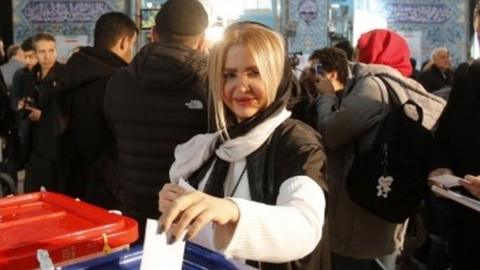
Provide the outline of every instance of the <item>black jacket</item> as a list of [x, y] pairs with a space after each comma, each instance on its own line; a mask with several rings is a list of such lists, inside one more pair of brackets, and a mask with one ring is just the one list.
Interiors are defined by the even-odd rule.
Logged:
[[[326, 162], [325, 150], [322, 144], [320, 135], [308, 125], [300, 121], [292, 119], [287, 119], [277, 128], [266, 142], [246, 158], [249, 188], [250, 195], [253, 201], [259, 202], [275, 206], [282, 183], [289, 178], [300, 175], [306, 175], [316, 181], [327, 194], [327, 184], [324, 178], [325, 174]], [[328, 222], [326, 218], [323, 230], [322, 238], [320, 242], [312, 253], [299, 260], [278, 264], [259, 262], [247, 262], [251, 265], [261, 269], [276, 270], [327, 270], [331, 268], [329, 257], [330, 253], [329, 244]], [[213, 162], [212, 158], [190, 177], [189, 181], [195, 188], [204, 177]]]
[[64, 65], [57, 62], [50, 70], [44, 78], [40, 78], [40, 66], [37, 64], [29, 75], [33, 77], [33, 86], [27, 90], [27, 96], [33, 99], [33, 107], [39, 108], [42, 112], [40, 120], [36, 123], [32, 123], [33, 129], [33, 147], [32, 151], [37, 153], [42, 157], [56, 161], [60, 161], [62, 157], [61, 152], [61, 138], [66, 128], [67, 119], [65, 117], [64, 110], [66, 103], [65, 97], [60, 90], [59, 78], [63, 73]]
[[[465, 73], [460, 74], [455, 79], [449, 101], [440, 120], [436, 134], [439, 145], [444, 154], [444, 159], [439, 158], [439, 153], [437, 153], [435, 167], [450, 167], [455, 175], [463, 177], [467, 174], [480, 175], [480, 139], [478, 135], [480, 131], [480, 93], [478, 87], [480, 83], [480, 62], [476, 61], [469, 66]], [[480, 262], [476, 257], [480, 240], [480, 213], [452, 201], [452, 219], [448, 227], [450, 231], [450, 252], [455, 269], [480, 269]], [[473, 196], [466, 191], [461, 190], [466, 195]]]
[[143, 47], [128, 67], [113, 74], [107, 89], [105, 100], [105, 111], [108, 123], [111, 127], [115, 137], [117, 149], [119, 171], [117, 187], [113, 187], [115, 195], [120, 202], [122, 211], [127, 215], [134, 217], [140, 223], [139, 227], [143, 229], [146, 217], [155, 218], [159, 216], [158, 205], [158, 192], [164, 184], [169, 182], [169, 169], [174, 159], [173, 154], [175, 146], [186, 141], [198, 133], [205, 133], [207, 129], [207, 93], [205, 85], [206, 57], [189, 48], [177, 45], [153, 43]]
[[430, 93], [445, 87], [452, 85], [453, 79], [453, 70], [447, 69], [442, 75], [442, 71], [434, 65], [420, 73], [418, 77], [418, 81]]
[[59, 77], [63, 72], [64, 66], [57, 62], [49, 71], [45, 77], [41, 78], [40, 66], [37, 64], [24, 80], [33, 81], [32, 87], [28, 88], [26, 95], [32, 99], [31, 106], [39, 108], [42, 112], [39, 122], [31, 122], [31, 128], [32, 144], [30, 156], [26, 169], [25, 192], [37, 191], [42, 185], [48, 190], [57, 191], [61, 191], [63, 183], [61, 179], [63, 167], [63, 140], [68, 120], [64, 113], [64, 107], [66, 103], [65, 97], [59, 89]]
[[[325, 150], [322, 144], [320, 135], [310, 127], [300, 121], [292, 120], [286, 120], [273, 134], [270, 141], [261, 147], [247, 158], [247, 162], [250, 191], [253, 200], [274, 205], [278, 196], [280, 187], [284, 180], [297, 175], [307, 175], [316, 181], [327, 194], [328, 189], [325, 177], [326, 159]], [[260, 269], [275, 270], [327, 270], [331, 269], [329, 237], [329, 222], [326, 217], [323, 230], [322, 238], [316, 248], [308, 255], [302, 259], [281, 264], [262, 263], [258, 264], [252, 263], [262, 268]]]
[[15, 120], [14, 113], [11, 106], [10, 105], [10, 101], [7, 92], [7, 88], [2, 75], [0, 71], [0, 136], [4, 136], [7, 135], [8, 130], [13, 127], [14, 121]]
[[68, 175], [67, 193], [75, 197], [84, 198], [89, 181], [92, 185], [101, 178], [105, 167], [106, 151], [110, 151], [113, 147], [113, 137], [105, 120], [103, 108], [106, 87], [112, 73], [116, 70], [127, 65], [124, 60], [109, 50], [101, 48], [89, 47], [83, 47], [68, 60], [65, 67], [65, 72], [60, 79], [70, 99], [70, 105], [67, 109], [67, 113], [70, 117], [69, 130], [69, 145], [72, 151], [71, 156], [71, 164]]

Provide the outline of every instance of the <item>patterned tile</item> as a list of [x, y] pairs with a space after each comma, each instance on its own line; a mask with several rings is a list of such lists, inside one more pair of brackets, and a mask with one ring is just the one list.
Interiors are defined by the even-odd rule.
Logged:
[[388, 28], [398, 31], [407, 32], [421, 31], [421, 59], [417, 59], [418, 64], [428, 59], [434, 48], [439, 47], [447, 47], [450, 51], [454, 63], [457, 64], [466, 60], [469, 43], [467, 35], [468, 27], [471, 22], [467, 21], [469, 16], [466, 16], [468, 8], [468, 0], [362, 0], [363, 3], [374, 2], [379, 6], [378, 13], [386, 18], [388, 24]]
[[305, 54], [310, 54], [313, 50], [327, 46], [328, 42], [327, 34], [328, 12], [328, 0], [290, 0], [290, 20], [294, 22], [295, 25], [291, 25], [291, 30], [297, 30], [291, 32], [296, 34], [289, 39], [289, 52], [302, 52]]
[[15, 42], [20, 42], [29, 37], [39, 32], [48, 32], [57, 35], [89, 35], [89, 43], [93, 42], [93, 31], [95, 22], [101, 14], [111, 11], [126, 11], [126, 0], [120, 0], [57, 0], [53, 1], [47, 0], [17, 0], [13, 2], [14, 38]]

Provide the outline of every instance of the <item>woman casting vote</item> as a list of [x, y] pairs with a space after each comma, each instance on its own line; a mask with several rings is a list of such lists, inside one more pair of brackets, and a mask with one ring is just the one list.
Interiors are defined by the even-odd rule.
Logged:
[[[214, 46], [210, 53], [208, 66], [209, 82], [217, 132], [198, 135], [176, 148], [175, 161], [170, 170], [171, 184], [166, 184], [159, 193], [160, 230], [169, 233], [173, 242], [185, 235], [185, 239], [193, 241], [237, 259], [245, 260], [250, 264], [267, 270], [275, 264], [275, 269], [321, 269], [318, 255], [312, 255], [319, 250], [325, 214], [324, 174], [325, 158], [324, 149], [316, 132], [304, 123], [289, 118], [291, 114], [286, 108], [293, 76], [286, 60], [286, 52], [282, 37], [266, 27], [252, 22], [241, 22], [230, 26], [224, 34], [224, 39]], [[180, 179], [185, 179], [199, 191], [188, 192], [177, 184]]]

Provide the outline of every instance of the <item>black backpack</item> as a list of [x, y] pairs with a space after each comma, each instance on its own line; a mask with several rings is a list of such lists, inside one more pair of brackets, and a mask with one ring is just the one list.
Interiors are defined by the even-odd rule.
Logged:
[[[422, 108], [410, 99], [402, 105], [397, 95], [386, 80], [379, 75], [375, 75], [386, 85], [389, 101], [389, 110], [383, 120], [379, 123], [378, 132], [371, 148], [363, 152], [356, 151], [353, 164], [348, 174], [346, 185], [347, 191], [352, 200], [361, 207], [385, 220], [396, 223], [403, 223], [415, 210], [428, 189], [427, 180], [429, 155], [433, 142], [432, 132], [422, 126], [423, 112]], [[404, 109], [407, 105], [416, 108], [418, 119], [414, 120], [407, 116]]]

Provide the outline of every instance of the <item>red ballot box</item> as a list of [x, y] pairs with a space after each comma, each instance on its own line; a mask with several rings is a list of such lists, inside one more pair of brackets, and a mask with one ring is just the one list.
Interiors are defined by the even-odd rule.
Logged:
[[95, 206], [63, 195], [50, 192], [38, 192], [0, 199], [0, 270], [34, 269], [39, 267], [39, 262], [37, 258], [38, 249], [46, 250], [50, 258], [56, 266], [72, 263], [109, 253], [113, 250], [119, 250], [126, 247], [138, 238], [138, 229], [137, 224], [133, 219], [120, 215], [112, 213], [106, 210]]

